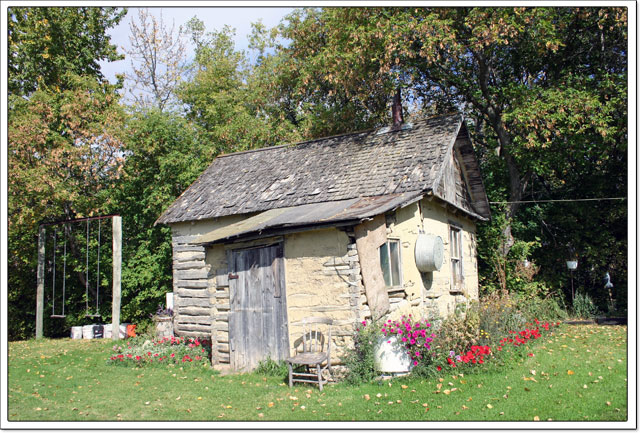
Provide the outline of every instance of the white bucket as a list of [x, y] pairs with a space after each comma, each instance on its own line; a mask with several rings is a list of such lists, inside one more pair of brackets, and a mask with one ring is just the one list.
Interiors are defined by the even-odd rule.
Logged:
[[112, 338], [112, 324], [108, 324], [104, 325], [104, 334], [103, 332], [104, 338]]
[[127, 325], [129, 325], [129, 323], [121, 323], [119, 326], [119, 338], [123, 338], [123, 339], [127, 337]]
[[93, 329], [94, 325], [92, 324], [90, 325], [86, 325], [82, 327], [82, 333], [83, 339], [93, 339]]
[[375, 353], [375, 363], [378, 370], [385, 373], [405, 373], [411, 370], [411, 360], [405, 348], [399, 347], [396, 342], [398, 337], [394, 335], [389, 337], [379, 338]]
[[82, 339], [83, 337], [83, 327], [81, 326], [73, 326], [75, 327], [71, 327], [71, 338], [74, 339]]

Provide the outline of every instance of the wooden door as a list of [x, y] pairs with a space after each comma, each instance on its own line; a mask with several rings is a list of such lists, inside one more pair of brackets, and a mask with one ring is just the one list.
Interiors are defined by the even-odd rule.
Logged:
[[235, 370], [244, 371], [254, 369], [260, 361], [269, 358], [277, 361], [282, 360], [289, 356], [289, 349], [282, 244], [244, 249], [232, 250], [230, 260], [230, 278], [229, 282], [230, 296], [229, 333], [231, 367]]

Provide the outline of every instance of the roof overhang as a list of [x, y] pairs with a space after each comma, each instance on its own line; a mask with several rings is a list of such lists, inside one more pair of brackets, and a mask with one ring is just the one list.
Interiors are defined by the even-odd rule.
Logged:
[[216, 229], [197, 238], [194, 243], [204, 245], [209, 245], [230, 242], [251, 237], [271, 236], [288, 232], [301, 231], [305, 229], [356, 224], [365, 219], [402, 207], [406, 206], [419, 200], [425, 195], [422, 191], [412, 192], [317, 203], [268, 210], [247, 218], [241, 221]]

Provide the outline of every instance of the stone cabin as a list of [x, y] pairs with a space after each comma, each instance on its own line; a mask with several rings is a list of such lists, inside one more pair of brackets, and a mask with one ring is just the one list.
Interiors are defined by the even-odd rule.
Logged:
[[218, 156], [204, 172], [156, 221], [172, 228], [173, 259], [174, 327], [176, 334], [212, 339], [214, 366], [243, 370], [254, 368], [261, 359], [281, 360], [290, 355], [301, 335], [300, 320], [308, 316], [325, 316], [333, 319], [332, 361], [337, 364], [359, 321], [411, 314], [415, 317], [443, 317], [451, 313], [457, 304], [478, 298], [476, 223], [490, 218], [489, 207], [479, 168], [463, 118], [456, 114], [415, 120], [379, 129]]

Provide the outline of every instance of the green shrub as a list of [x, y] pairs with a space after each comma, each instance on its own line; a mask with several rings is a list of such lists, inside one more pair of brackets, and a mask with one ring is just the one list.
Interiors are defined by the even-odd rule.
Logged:
[[380, 326], [377, 322], [369, 322], [363, 321], [361, 325], [357, 326], [353, 335], [353, 348], [348, 349], [343, 359], [347, 372], [345, 379], [346, 382], [352, 384], [360, 384], [369, 382], [376, 378], [379, 373], [376, 369], [375, 364], [375, 351], [377, 344], [381, 337]]
[[454, 313], [446, 318], [435, 322], [435, 330], [437, 337], [434, 342], [433, 347], [434, 356], [439, 358], [446, 355], [452, 350], [458, 352], [466, 350], [469, 346], [480, 343], [480, 317], [477, 302], [473, 302], [468, 305], [462, 304], [458, 305]]
[[260, 361], [257, 367], [254, 372], [258, 374], [266, 376], [279, 377], [288, 377], [288, 367], [286, 361], [278, 361], [272, 360], [269, 356], [266, 360]]
[[560, 319], [564, 319], [568, 316], [564, 303], [560, 297], [549, 296], [542, 298], [536, 296], [532, 297], [527, 297], [517, 296], [519, 309], [522, 313], [528, 322], [530, 322], [536, 319], [543, 321], [556, 321]]
[[590, 296], [581, 292], [577, 292], [574, 298], [573, 305], [573, 312], [574, 316], [585, 319], [594, 317], [598, 314], [598, 310]]

